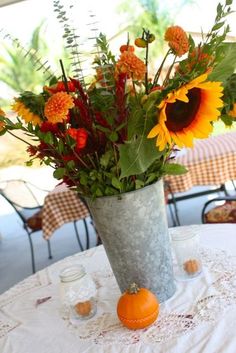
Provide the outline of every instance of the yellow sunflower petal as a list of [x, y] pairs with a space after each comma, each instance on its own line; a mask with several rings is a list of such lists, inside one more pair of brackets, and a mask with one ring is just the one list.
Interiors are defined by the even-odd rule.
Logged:
[[205, 81], [207, 78], [207, 74], [203, 74], [176, 90], [171, 92], [167, 96], [159, 105], [160, 112], [159, 116], [159, 120], [156, 126], [151, 131], [148, 136], [150, 138], [158, 136], [156, 144], [160, 148], [164, 149], [164, 146], [173, 142], [180, 147], [192, 147], [194, 138], [207, 138], [212, 131], [212, 126], [211, 122], [218, 120], [221, 113], [219, 109], [223, 106], [222, 95], [223, 88], [220, 82]]

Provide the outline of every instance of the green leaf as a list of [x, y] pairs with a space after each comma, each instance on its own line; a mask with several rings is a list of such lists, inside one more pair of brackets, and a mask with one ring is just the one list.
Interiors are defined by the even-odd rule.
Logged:
[[53, 173], [53, 175], [55, 178], [60, 180], [61, 179], [62, 179], [65, 174], [65, 168], [57, 168]]
[[113, 152], [112, 154], [112, 151], [108, 150], [110, 151], [108, 151], [104, 154], [101, 156], [100, 161], [101, 166], [104, 166], [102, 167], [107, 168], [108, 165], [110, 160], [111, 160]]
[[118, 135], [116, 131], [112, 131], [109, 136], [109, 138], [112, 142], [116, 142], [118, 139]]
[[164, 165], [163, 170], [164, 174], [171, 175], [181, 175], [187, 173], [188, 171], [185, 166], [178, 164], [170, 163], [168, 163]]
[[113, 187], [119, 190], [121, 190], [122, 186], [122, 184], [119, 180], [118, 178], [114, 177], [113, 177], [111, 182]]
[[44, 142], [48, 144], [51, 144], [52, 145], [54, 141], [52, 133], [48, 131], [45, 135], [44, 133], [43, 140]]
[[221, 115], [220, 118], [224, 123], [226, 126], [231, 126], [233, 124], [232, 117], [228, 115]]
[[144, 182], [142, 180], [136, 179], [135, 182], [135, 189], [139, 189], [143, 187], [144, 186]]
[[224, 52], [224, 57], [221, 62], [217, 65], [209, 76], [208, 79], [211, 81], [221, 81], [224, 83], [229, 76], [233, 73], [236, 67], [236, 59], [235, 61], [236, 53], [236, 43], [225, 43], [223, 44]]
[[212, 29], [212, 31], [215, 31], [219, 29], [223, 26], [225, 22], [222, 22], [215, 24]]
[[26, 166], [30, 166], [29, 167], [33, 165], [33, 161], [31, 160], [25, 162]]
[[66, 164], [67, 168], [73, 170], [75, 167], [75, 162], [72, 160], [71, 160]]
[[165, 151], [160, 152], [155, 144], [155, 139], [148, 139], [145, 137], [140, 137], [135, 140], [131, 141], [119, 146], [121, 174], [121, 178], [127, 177], [131, 175], [140, 174], [146, 171], [149, 166], [156, 160], [161, 158]]
[[58, 143], [58, 152], [61, 154], [64, 150], [64, 142], [61, 140], [59, 140]]
[[128, 139], [130, 139], [136, 134], [142, 134], [143, 131], [144, 121], [145, 112], [141, 109], [137, 109], [132, 112], [131, 113], [128, 122]]

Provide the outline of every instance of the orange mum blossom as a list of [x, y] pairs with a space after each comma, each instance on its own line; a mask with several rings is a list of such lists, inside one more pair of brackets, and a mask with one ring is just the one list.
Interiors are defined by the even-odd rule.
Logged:
[[166, 30], [164, 38], [168, 43], [174, 54], [180, 57], [189, 51], [189, 43], [188, 38], [186, 33], [181, 27], [177, 26], [171, 26]]
[[57, 123], [65, 121], [69, 112], [69, 109], [73, 108], [74, 106], [73, 98], [68, 94], [65, 92], [57, 92], [51, 96], [45, 104], [45, 106], [44, 113], [48, 121], [54, 124]]
[[127, 78], [132, 78], [135, 80], [143, 80], [146, 72], [146, 67], [143, 61], [136, 56], [133, 52], [129, 51], [125, 51], [120, 55], [119, 59], [116, 64], [115, 68], [116, 76], [121, 73], [127, 74]]

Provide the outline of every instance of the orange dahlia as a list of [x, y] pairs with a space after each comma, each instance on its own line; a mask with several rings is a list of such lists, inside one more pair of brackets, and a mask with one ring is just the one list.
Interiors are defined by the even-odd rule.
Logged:
[[12, 106], [12, 110], [16, 112], [20, 118], [21, 117], [26, 123], [31, 123], [34, 125], [41, 125], [42, 122], [40, 117], [36, 114], [30, 111], [30, 109], [25, 106], [23, 102], [22, 103], [19, 99], [15, 99], [15, 103]]
[[143, 61], [136, 56], [132, 51], [124, 51], [120, 56], [119, 60], [116, 64], [115, 71], [116, 76], [122, 73], [126, 74], [127, 78], [131, 78], [137, 80], [143, 80], [146, 72], [146, 67]]
[[166, 30], [164, 38], [168, 43], [174, 54], [180, 57], [189, 51], [189, 43], [188, 38], [186, 33], [181, 27], [177, 26], [171, 26]]
[[73, 99], [70, 95], [65, 92], [58, 92], [54, 94], [53, 94], [48, 100], [45, 105], [44, 113], [49, 122], [54, 123], [52, 124], [63, 122], [67, 117], [69, 110], [70, 109], [74, 107], [74, 104]]
[[166, 98], [162, 101], [158, 107], [159, 108], [158, 123], [152, 129], [148, 135], [148, 138], [152, 138], [157, 137], [156, 144], [161, 151], [169, 144], [170, 145], [175, 144], [180, 147], [193, 147], [193, 138], [207, 138], [212, 131], [213, 127], [211, 122], [219, 119], [220, 113], [219, 108], [223, 107], [222, 95], [223, 87], [221, 86], [221, 82], [216, 82], [206, 81], [207, 77], [207, 74], [203, 74], [190, 82], [182, 86], [175, 91], [169, 93]]
[[[6, 124], [2, 121], [0, 121], [0, 132], [4, 129], [5, 125]], [[0, 107], [0, 116], [1, 116], [5, 117], [5, 113]]]

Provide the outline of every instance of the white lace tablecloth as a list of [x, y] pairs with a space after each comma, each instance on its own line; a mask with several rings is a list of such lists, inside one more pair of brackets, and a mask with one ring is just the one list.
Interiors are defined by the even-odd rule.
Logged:
[[[21, 282], [0, 296], [0, 353], [7, 353], [122, 353], [236, 353], [236, 337], [235, 333], [236, 319], [236, 225], [222, 224], [220, 225], [205, 225], [193, 226], [200, 235], [204, 271], [197, 279], [186, 282], [176, 282], [177, 288], [175, 295], [160, 306], [160, 314], [156, 322], [146, 329], [131, 331], [122, 326], [116, 315], [116, 305], [120, 293], [102, 246], [97, 247], [67, 258], [41, 271]], [[97, 299], [98, 311], [94, 317], [75, 326], [67, 319], [63, 319], [60, 313], [59, 292], [59, 281], [58, 274], [62, 268], [75, 263], [83, 263], [88, 272], [92, 274], [97, 286]], [[36, 304], [37, 300], [51, 297], [40, 304]], [[175, 232], [177, 228], [172, 228], [169, 232]], [[178, 228], [184, 232], [185, 227]]]

